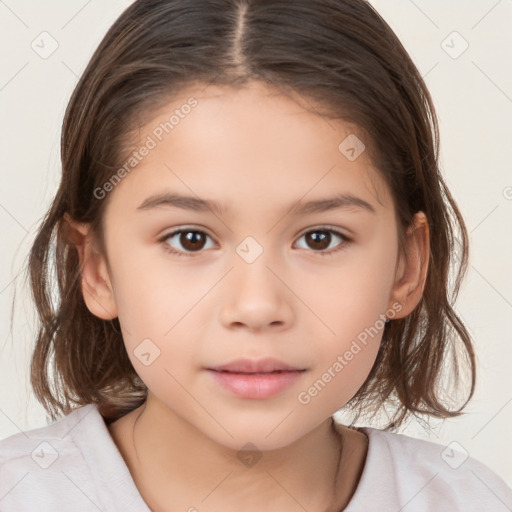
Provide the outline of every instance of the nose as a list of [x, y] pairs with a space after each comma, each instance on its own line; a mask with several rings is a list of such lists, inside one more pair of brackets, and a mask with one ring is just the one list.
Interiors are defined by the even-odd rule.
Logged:
[[262, 331], [268, 328], [277, 329], [284, 329], [289, 328], [293, 320], [292, 293], [286, 283], [282, 272], [265, 257], [263, 253], [255, 262], [248, 263], [242, 260], [237, 262], [225, 284], [223, 290], [221, 313], [221, 322], [226, 328], [246, 329], [252, 332]]

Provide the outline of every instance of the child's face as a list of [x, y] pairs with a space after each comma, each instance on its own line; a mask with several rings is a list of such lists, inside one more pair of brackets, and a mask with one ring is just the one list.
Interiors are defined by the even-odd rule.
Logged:
[[[347, 402], [359, 390], [374, 363], [384, 329], [384, 314], [394, 313], [397, 305], [393, 292], [398, 252], [395, 218], [391, 197], [376, 171], [372, 169], [366, 152], [351, 162], [338, 147], [352, 131], [348, 125], [323, 119], [259, 84], [240, 90], [213, 88], [188, 90], [162, 110], [141, 131], [139, 148], [146, 143], [147, 155], [109, 194], [105, 220], [106, 253], [111, 270], [107, 280], [114, 293], [110, 300], [105, 296], [101, 310], [119, 318], [128, 355], [161, 411], [188, 422], [214, 440], [235, 449], [250, 439], [261, 449], [283, 446], [312, 430]], [[288, 387], [268, 398], [243, 398], [220, 386], [210, 368], [241, 358], [258, 359], [272, 357], [304, 370]], [[149, 197], [166, 193], [216, 201], [227, 208], [222, 213], [165, 206], [139, 208]], [[368, 203], [375, 211], [356, 206], [298, 214], [286, 213], [292, 203], [322, 200], [348, 193]], [[180, 112], [168, 134], [161, 128], [176, 108]], [[189, 242], [186, 233], [158, 241], [180, 227], [192, 231]], [[329, 227], [351, 239], [350, 243], [325, 231]], [[180, 257], [165, 250], [167, 246], [192, 255]], [[198, 101], [197, 106], [182, 108], [192, 96]]]

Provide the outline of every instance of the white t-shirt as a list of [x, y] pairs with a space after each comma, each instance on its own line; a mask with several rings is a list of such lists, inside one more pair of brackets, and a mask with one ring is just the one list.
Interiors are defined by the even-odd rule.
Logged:
[[[15, 434], [0, 441], [0, 512], [99, 512], [151, 512], [141, 497], [128, 469], [95, 405], [89, 403], [48, 426]], [[433, 442], [417, 439], [401, 434], [386, 432], [373, 428], [360, 428], [369, 438], [367, 458], [359, 484], [345, 512], [378, 512], [475, 511], [510, 512], [512, 508], [512, 489], [496, 474], [482, 463], [462, 453]], [[200, 511], [201, 503], [190, 505]]]

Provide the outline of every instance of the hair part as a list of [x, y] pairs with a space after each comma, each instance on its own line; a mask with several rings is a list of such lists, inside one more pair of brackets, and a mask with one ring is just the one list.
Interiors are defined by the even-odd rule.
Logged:
[[[93, 192], [110, 178], [133, 149], [136, 134], [155, 112], [191, 84], [214, 84], [239, 88], [252, 81], [262, 81], [301, 101], [319, 115], [347, 122], [358, 128], [373, 162], [392, 194], [396, 213], [400, 255], [405, 253], [405, 233], [416, 212], [424, 212], [431, 227], [428, 269], [422, 301], [406, 318], [392, 320], [385, 328], [376, 361], [362, 387], [345, 406], [364, 416], [390, 404], [395, 409], [386, 430], [395, 430], [409, 414], [425, 414], [441, 418], [458, 416], [473, 395], [476, 377], [475, 358], [469, 333], [452, 307], [467, 268], [468, 238], [463, 218], [440, 173], [438, 162], [439, 135], [434, 105], [424, 81], [402, 44], [382, 17], [365, 0], [300, 0], [295, 1], [245, 0], [137, 0], [114, 23], [97, 48], [71, 96], [63, 121], [61, 144], [62, 176], [58, 191], [38, 231], [29, 256], [30, 284], [40, 322], [31, 365], [31, 384], [37, 398], [54, 420], [79, 406], [95, 402], [108, 424], [145, 402], [148, 391], [127, 356], [118, 319], [106, 321], [92, 315], [85, 305], [80, 283], [81, 270], [78, 254], [69, 233], [65, 216], [90, 225], [104, 254], [102, 223], [108, 199], [98, 199]], [[455, 385], [461, 383], [461, 368], [470, 375], [469, 397], [459, 409], [448, 409], [441, 382], [444, 364], [451, 350]], [[57, 277], [58, 301], [54, 305], [51, 290], [52, 269]], [[448, 288], [449, 273], [452, 263], [456, 272], [450, 296]]]

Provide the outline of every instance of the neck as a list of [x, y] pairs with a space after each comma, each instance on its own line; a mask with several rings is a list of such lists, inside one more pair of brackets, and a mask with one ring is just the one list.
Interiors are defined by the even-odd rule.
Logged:
[[124, 438], [118, 444], [142, 497], [154, 512], [166, 509], [166, 504], [173, 503], [173, 508], [185, 510], [231, 510], [271, 510], [333, 512], [348, 502], [355, 488], [353, 460], [346, 459], [341, 455], [353, 453], [344, 436], [334, 428], [333, 418], [329, 418], [312, 431], [287, 446], [271, 450], [260, 451], [253, 445], [240, 450], [231, 449], [214, 441], [192, 425], [165, 407], [149, 399], [146, 403], [119, 421], [126, 419], [124, 433], [116, 437], [114, 423], [111, 430], [115, 441]]

